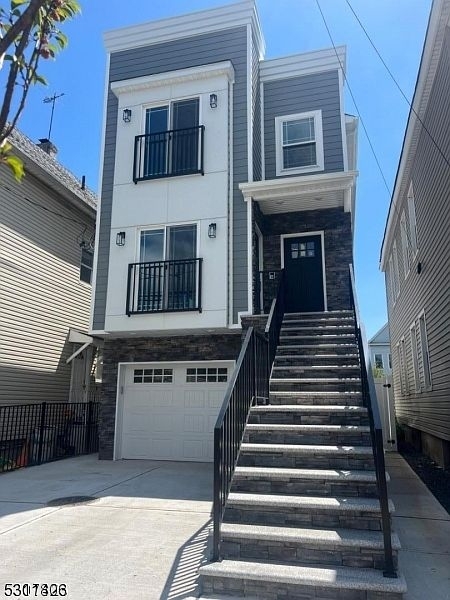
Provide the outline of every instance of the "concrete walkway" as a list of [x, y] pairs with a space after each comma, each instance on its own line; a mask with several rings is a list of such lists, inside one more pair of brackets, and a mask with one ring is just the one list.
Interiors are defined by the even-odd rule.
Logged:
[[[0, 598], [5, 598], [4, 583], [67, 583], [67, 600], [176, 600], [196, 595], [197, 569], [206, 561], [212, 494], [212, 464], [145, 461], [99, 461], [92, 455], [62, 461], [0, 475]], [[96, 496], [93, 503], [50, 507], [46, 504], [52, 499], [76, 495]]]
[[390, 475], [389, 494], [395, 505], [396, 510], [393, 520], [394, 529], [400, 538], [402, 549], [399, 555], [400, 568], [407, 581], [408, 591], [404, 600], [450, 600], [450, 516], [399, 453], [387, 453], [386, 458], [386, 468]]

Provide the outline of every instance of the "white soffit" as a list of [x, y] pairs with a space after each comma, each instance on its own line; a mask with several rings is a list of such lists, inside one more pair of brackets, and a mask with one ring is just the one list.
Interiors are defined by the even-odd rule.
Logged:
[[256, 35], [261, 56], [265, 51], [265, 43], [261, 31], [259, 18], [254, 0], [245, 0], [241, 2], [229, 4], [225, 6], [201, 11], [197, 11], [187, 14], [113, 30], [104, 33], [104, 42], [108, 52], [116, 52], [139, 47], [148, 46], [168, 41], [246, 25], [251, 24]]
[[265, 83], [271, 81], [338, 69], [342, 66], [345, 74], [346, 68], [346, 46], [340, 46], [336, 48], [338, 56], [337, 58], [334, 48], [325, 49], [317, 51], [291, 55], [285, 57], [261, 61], [260, 72], [261, 81]]
[[196, 67], [171, 71], [153, 75], [123, 80], [111, 83], [111, 89], [116, 96], [126, 93], [139, 91], [155, 87], [172, 85], [195, 80], [206, 79], [218, 76], [226, 75], [231, 82], [234, 82], [234, 69], [230, 60], [222, 62]]
[[[431, 12], [412, 104], [414, 111], [423, 120], [428, 104], [436, 73], [441, 54], [446, 29], [450, 21], [450, 0], [434, 0]], [[385, 270], [393, 234], [398, 218], [397, 206], [405, 195], [410, 182], [412, 163], [414, 159], [422, 126], [411, 109], [410, 110], [397, 173], [381, 250], [380, 263], [381, 270]]]

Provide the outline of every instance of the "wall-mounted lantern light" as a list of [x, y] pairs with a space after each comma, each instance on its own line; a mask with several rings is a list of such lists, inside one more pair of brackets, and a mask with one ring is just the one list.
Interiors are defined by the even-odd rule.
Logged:
[[208, 227], [208, 237], [211, 238], [216, 238], [216, 230], [217, 228], [216, 223], [210, 223]]
[[132, 111], [131, 109], [127, 108], [125, 109], [123, 109], [123, 120], [125, 123], [129, 123], [131, 121]]
[[213, 93], [211, 93], [209, 98], [210, 100], [210, 107], [213, 108], [217, 108], [218, 103], [218, 99], [217, 94]]
[[116, 245], [119, 246], [124, 246], [125, 244], [126, 233], [125, 231], [121, 231], [116, 234]]

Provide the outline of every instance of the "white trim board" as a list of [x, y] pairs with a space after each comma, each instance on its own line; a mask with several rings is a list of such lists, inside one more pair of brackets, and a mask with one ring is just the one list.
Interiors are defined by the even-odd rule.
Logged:
[[[311, 52], [296, 54], [269, 60], [265, 60], [261, 62], [260, 73], [261, 81], [266, 82], [295, 77], [337, 69], [341, 69], [341, 64], [346, 71], [346, 45], [335, 48], [329, 48]], [[339, 59], [335, 56], [337, 51]]]
[[298, 233], [284, 234], [280, 234], [280, 239], [281, 269], [284, 269], [284, 242], [285, 238], [305, 237], [317, 235], [316, 236], [321, 236], [322, 256], [323, 287], [324, 301], [324, 311], [328, 311], [327, 302], [326, 272], [325, 267], [325, 252], [324, 235], [324, 231], [322, 230], [320, 231], [311, 231]]

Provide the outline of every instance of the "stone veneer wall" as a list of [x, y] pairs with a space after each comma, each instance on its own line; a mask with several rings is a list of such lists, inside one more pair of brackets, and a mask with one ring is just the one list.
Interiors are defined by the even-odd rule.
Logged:
[[236, 360], [241, 347], [241, 331], [235, 333], [219, 335], [201, 335], [158, 337], [105, 339], [103, 356], [103, 377], [102, 392], [100, 401], [99, 446], [99, 459], [113, 459], [115, 424], [118, 362], [186, 361], [219, 360]]
[[350, 309], [349, 265], [353, 260], [351, 221], [351, 215], [340, 208], [317, 210], [265, 215], [258, 215], [258, 225], [262, 225], [263, 240], [263, 257], [265, 270], [278, 270], [281, 266], [281, 253], [280, 234], [305, 233], [311, 231], [324, 231], [325, 262], [328, 310]]

